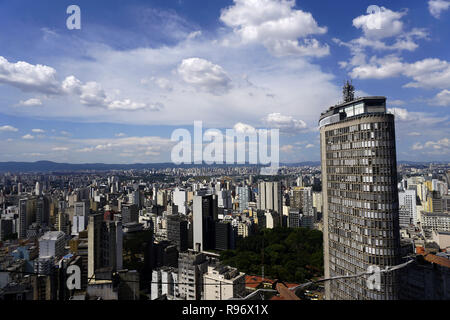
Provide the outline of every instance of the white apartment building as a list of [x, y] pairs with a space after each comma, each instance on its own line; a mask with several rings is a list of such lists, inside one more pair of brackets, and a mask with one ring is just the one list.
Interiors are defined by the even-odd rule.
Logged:
[[82, 202], [78, 202], [74, 203], [74, 210], [72, 228], [72, 235], [77, 235], [82, 231], [86, 229], [88, 224], [89, 206], [89, 205], [88, 201], [80, 201]]
[[173, 203], [178, 206], [178, 212], [182, 214], [186, 214], [187, 206], [187, 194], [186, 190], [177, 188], [173, 191], [173, 196], [172, 194], [173, 199]]
[[64, 255], [65, 241], [65, 233], [60, 231], [51, 231], [44, 234], [39, 240], [39, 258], [50, 257], [60, 257]]
[[412, 223], [413, 225], [417, 224], [417, 218], [416, 195], [416, 190], [405, 190], [398, 193], [400, 213], [400, 226], [407, 226]]
[[234, 298], [239, 298], [245, 296], [245, 273], [240, 272], [235, 268], [218, 265], [216, 266], [208, 266], [208, 271], [203, 276], [203, 284], [204, 300], [228, 300]]
[[450, 214], [446, 213], [439, 213], [421, 211], [421, 223], [422, 229], [430, 231], [446, 232], [450, 232]]
[[178, 269], [169, 267], [163, 267], [157, 270], [153, 270], [152, 274], [151, 295], [151, 299], [154, 300], [159, 298], [165, 295], [168, 300], [175, 300], [179, 299], [178, 278]]
[[204, 254], [196, 252], [189, 250], [188, 252], [184, 252], [179, 254], [178, 266], [179, 292], [181, 299], [190, 300], [200, 300], [202, 296], [203, 292], [203, 284], [202, 286], [203, 279], [203, 275], [207, 270], [208, 263]]

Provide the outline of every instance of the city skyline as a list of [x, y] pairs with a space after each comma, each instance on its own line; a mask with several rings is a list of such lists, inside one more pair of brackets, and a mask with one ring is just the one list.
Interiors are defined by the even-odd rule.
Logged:
[[406, 1], [379, 1], [381, 20], [380, 28], [373, 27], [368, 18], [367, 8], [374, 3], [366, 1], [347, 2], [343, 5], [330, 1], [261, 1], [256, 8], [250, 0], [189, 3], [185, 1], [130, 1], [126, 3], [78, 1], [81, 12], [81, 30], [68, 30], [66, 9], [71, 3], [64, 1], [50, 5], [49, 1], [29, 3], [18, 1], [2, 5], [0, 26], [9, 32], [1, 37], [5, 45], [0, 56], [0, 146], [4, 151], [0, 156], [0, 161], [31, 161], [45, 160], [75, 163], [153, 163], [170, 162], [171, 134], [177, 128], [192, 129], [193, 121], [202, 120], [205, 128], [248, 130], [254, 128], [280, 128], [280, 162], [320, 161], [318, 119], [323, 110], [341, 101], [341, 87], [345, 79], [353, 79], [357, 96], [387, 96], [387, 110], [395, 114], [398, 160], [446, 161], [450, 153], [448, 108], [450, 104], [450, 65], [446, 55], [448, 45], [445, 41], [450, 12], [444, 1], [438, 0], [411, 3]]

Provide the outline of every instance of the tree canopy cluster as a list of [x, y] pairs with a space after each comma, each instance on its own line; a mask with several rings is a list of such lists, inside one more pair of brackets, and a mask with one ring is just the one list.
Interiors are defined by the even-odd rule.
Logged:
[[227, 250], [222, 252], [220, 258], [223, 263], [238, 268], [238, 270], [247, 274], [256, 275], [262, 275], [262, 267], [264, 264], [264, 276], [271, 279], [278, 279], [282, 281], [299, 283], [323, 275], [323, 240], [321, 231], [304, 228], [276, 228], [272, 229], [264, 229], [255, 234], [245, 238], [239, 239], [235, 250]]

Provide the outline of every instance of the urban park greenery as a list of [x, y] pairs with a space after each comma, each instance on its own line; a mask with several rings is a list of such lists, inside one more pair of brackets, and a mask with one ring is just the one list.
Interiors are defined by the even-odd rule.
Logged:
[[246, 238], [238, 239], [235, 250], [228, 250], [221, 252], [221, 261], [226, 264], [235, 267], [249, 275], [262, 275], [262, 265], [264, 265], [264, 277], [272, 279], [278, 279], [282, 281], [300, 283], [323, 275], [323, 240], [321, 231], [304, 228], [276, 228], [272, 229], [264, 229]]

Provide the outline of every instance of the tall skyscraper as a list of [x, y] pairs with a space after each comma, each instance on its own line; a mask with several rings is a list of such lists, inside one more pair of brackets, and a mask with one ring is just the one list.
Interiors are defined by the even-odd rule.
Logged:
[[137, 205], [133, 204], [123, 204], [121, 208], [122, 220], [123, 224], [132, 223], [137, 223], [139, 220], [139, 210]]
[[52, 257], [56, 257], [60, 258], [64, 255], [65, 243], [65, 236], [64, 232], [58, 231], [49, 231], [42, 236], [39, 240], [39, 258]]
[[293, 190], [293, 196], [291, 206], [291, 208], [300, 210], [301, 214], [300, 226], [309, 228], [313, 228], [315, 220], [315, 213], [313, 207], [312, 187], [295, 187]]
[[280, 214], [282, 213], [282, 205], [281, 190], [279, 182], [260, 182], [258, 186], [258, 191], [259, 195], [258, 202], [258, 209], [265, 210], [272, 210]]
[[167, 191], [165, 190], [159, 190], [157, 193], [156, 198], [156, 202], [158, 206], [166, 207], [167, 205]]
[[[377, 96], [354, 99], [354, 88], [348, 82], [344, 89], [344, 103], [331, 107], [321, 115], [319, 124], [320, 130], [324, 220], [324, 266], [326, 278], [368, 271], [368, 266], [377, 266], [381, 268], [398, 264], [400, 259], [399, 212], [398, 198], [394, 115], [386, 113], [386, 98]], [[343, 299], [380, 300], [398, 299], [398, 278], [396, 273], [381, 273], [381, 289], [370, 289], [364, 277], [330, 281], [325, 284], [325, 298], [335, 300]]]
[[412, 224], [415, 225], [417, 224], [417, 219], [416, 196], [416, 190], [405, 190], [399, 192], [399, 212], [400, 226], [406, 227]]
[[39, 196], [36, 200], [36, 223], [40, 225], [41, 226], [47, 226], [49, 222], [49, 203], [48, 199], [44, 196]]
[[205, 254], [190, 250], [186, 252], [180, 253], [178, 260], [178, 269], [179, 289], [179, 293], [182, 298], [186, 300], [200, 300], [202, 296], [203, 288], [203, 276], [207, 271], [208, 266], [208, 262]]
[[299, 187], [303, 187], [303, 178], [302, 174], [300, 174], [296, 181], [297, 186]]
[[19, 202], [19, 206], [18, 213], [19, 211], [18, 235], [18, 239], [22, 239], [26, 237], [27, 221], [27, 199], [20, 199]]
[[77, 235], [82, 231], [86, 229], [88, 221], [89, 211], [89, 201], [83, 201], [79, 202], [74, 203], [74, 211], [72, 227], [72, 235]]
[[42, 195], [42, 185], [38, 182], [36, 182], [35, 189], [35, 195], [38, 196]]
[[241, 212], [248, 209], [248, 202], [251, 201], [251, 191], [250, 187], [246, 186], [242, 186], [244, 187], [238, 187], [237, 190], [238, 195], [239, 199], [239, 211]]
[[135, 205], [136, 205], [138, 209], [141, 207], [141, 195], [139, 190], [134, 190], [130, 193], [129, 198], [130, 196], [130, 202]]
[[188, 223], [183, 216], [172, 214], [167, 216], [167, 239], [177, 246], [178, 251], [182, 252], [188, 250]]
[[194, 250], [199, 251], [214, 249], [215, 245], [215, 220], [217, 220], [217, 213], [218, 209], [217, 202], [217, 195], [206, 195], [202, 196], [196, 195], [193, 200], [193, 246]]
[[231, 191], [227, 190], [218, 190], [220, 191], [215, 191], [215, 193], [217, 197], [218, 207], [220, 207], [226, 209], [231, 209], [232, 207]]
[[123, 265], [123, 258], [122, 254], [123, 248], [123, 238], [122, 223], [118, 221], [103, 221], [103, 214], [96, 214], [89, 216], [88, 235], [88, 278], [92, 278], [95, 274], [96, 270], [103, 268], [110, 268], [114, 271], [122, 270]]
[[177, 188], [173, 191], [173, 203], [178, 206], [178, 212], [180, 212], [182, 214], [186, 214], [187, 202], [187, 194], [186, 190]]
[[237, 235], [237, 231], [232, 225], [231, 221], [215, 221], [215, 250], [222, 250], [235, 249], [235, 244]]

